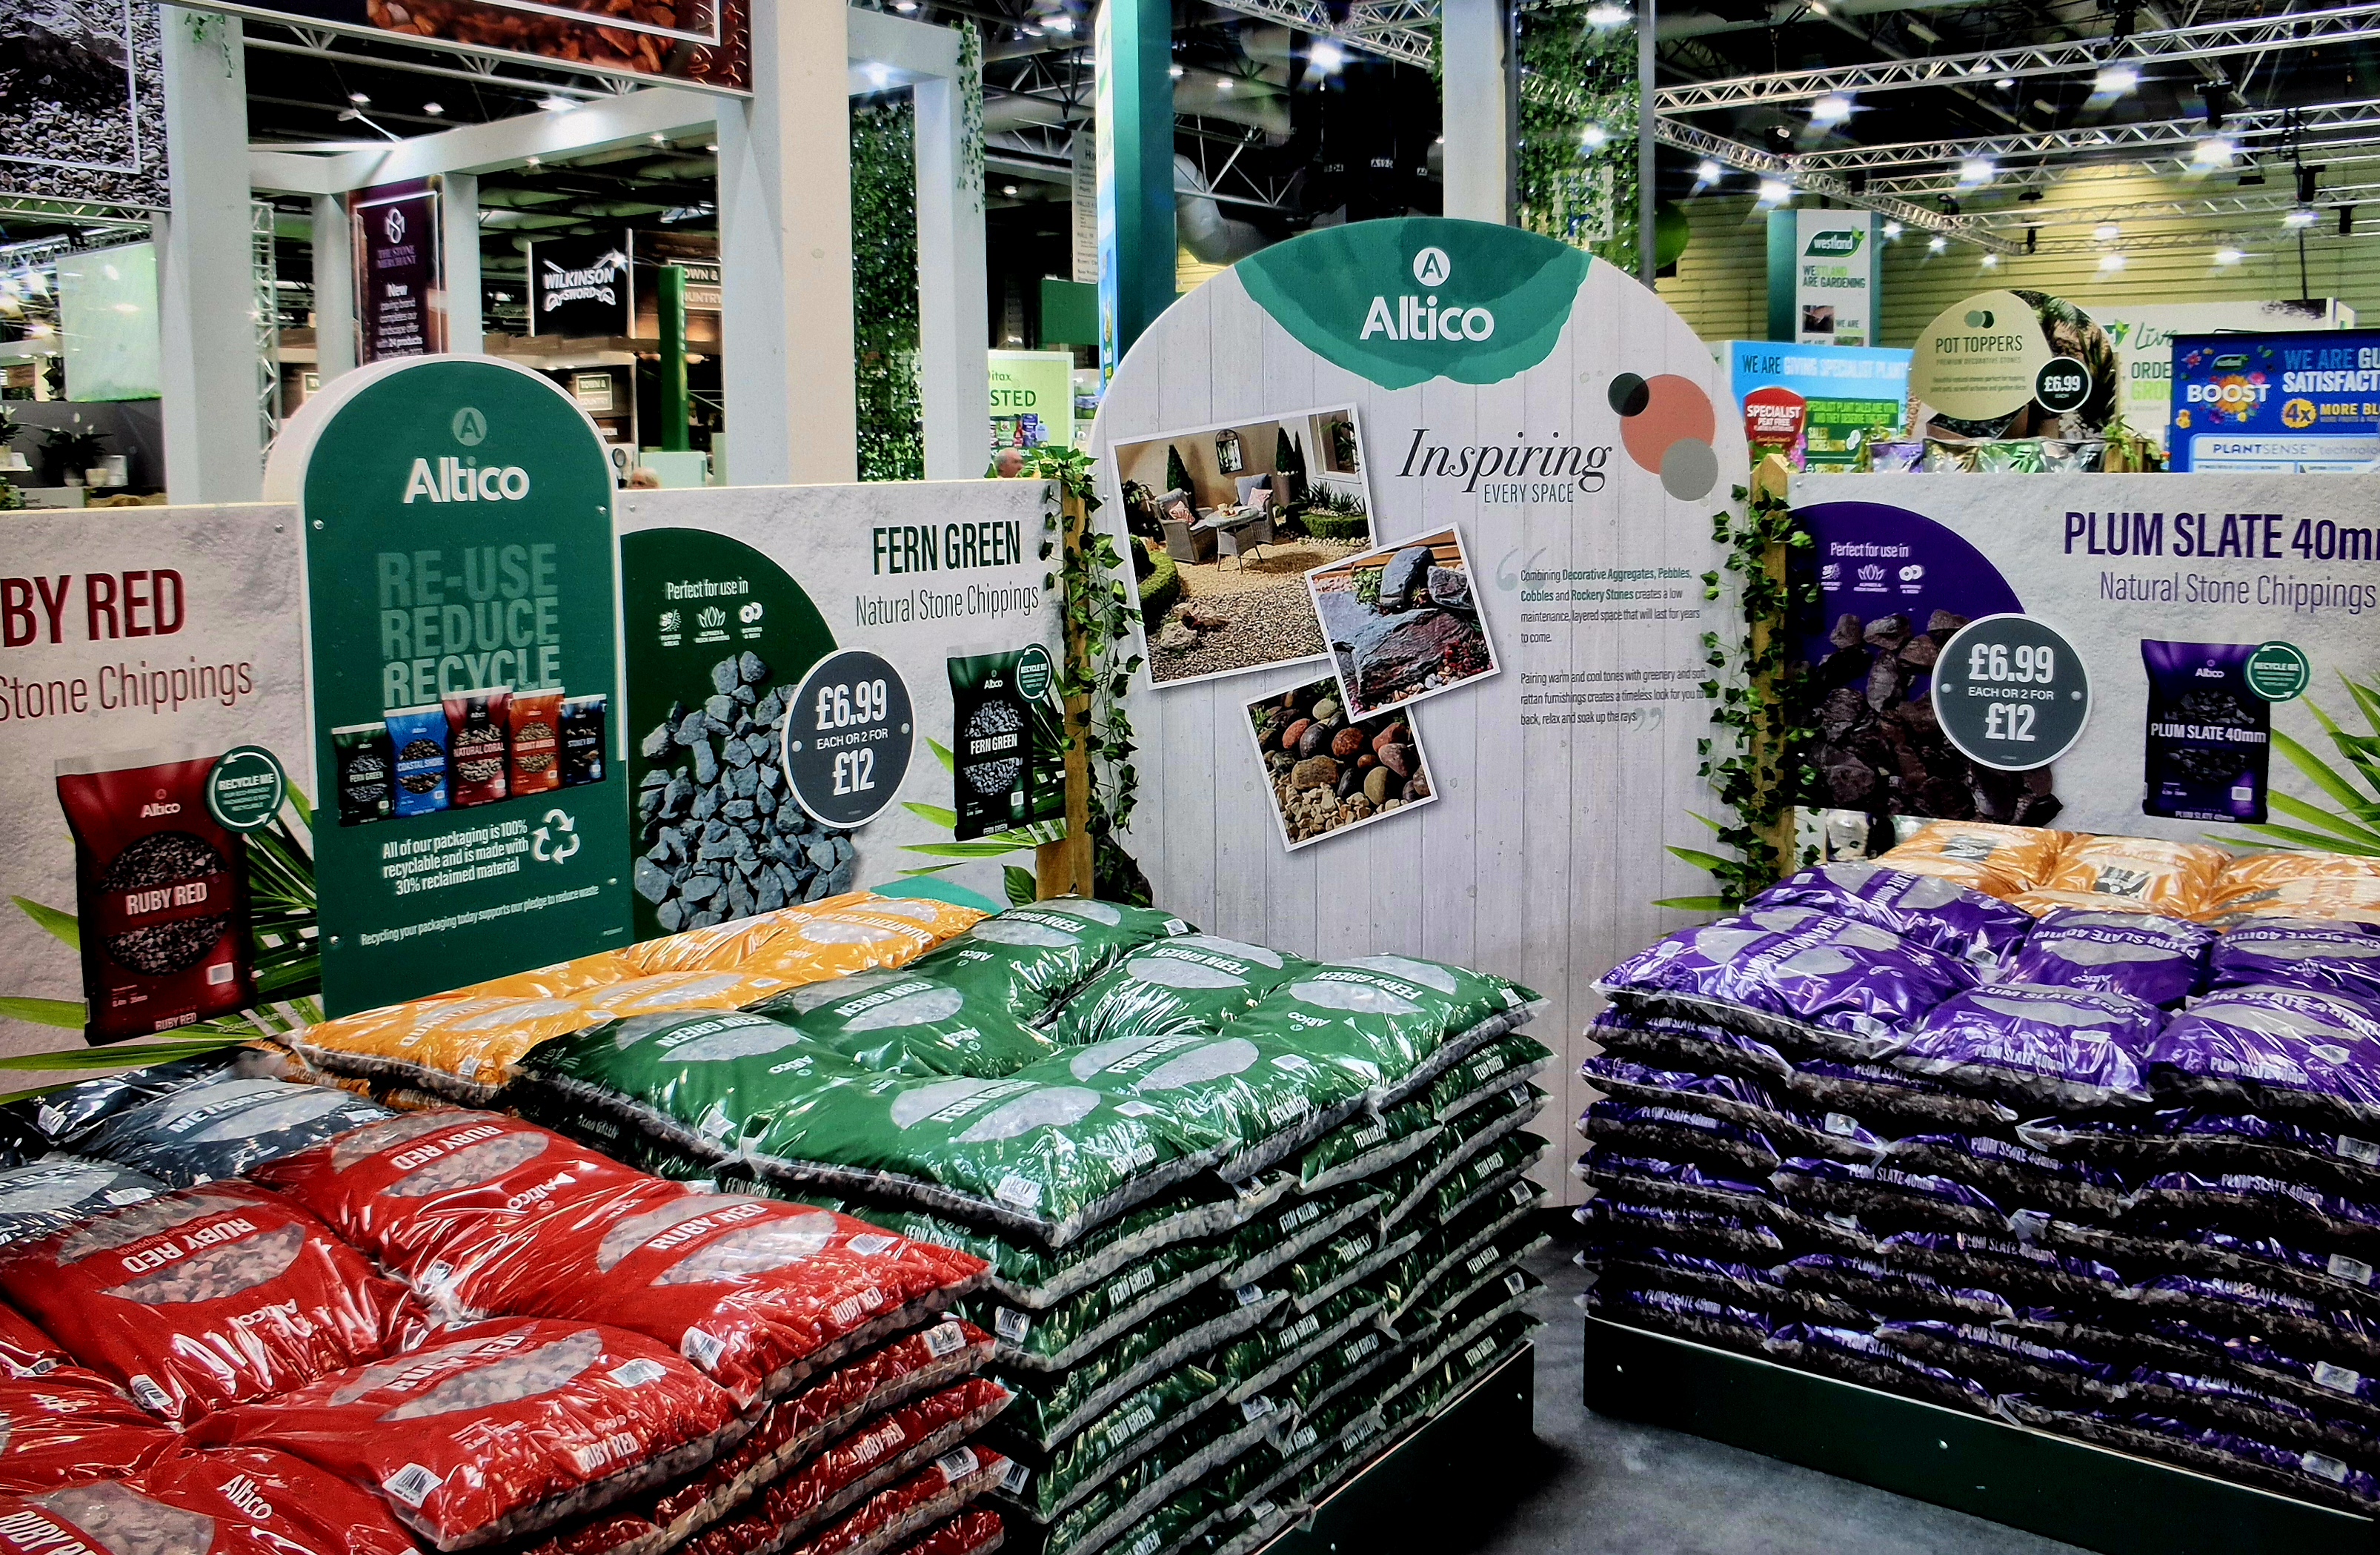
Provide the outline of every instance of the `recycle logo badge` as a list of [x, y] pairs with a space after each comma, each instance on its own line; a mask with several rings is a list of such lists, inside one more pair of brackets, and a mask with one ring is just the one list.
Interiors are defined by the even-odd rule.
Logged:
[[[577, 833], [575, 820], [570, 814], [557, 808], [546, 812], [542, 823], [533, 832], [530, 853], [534, 860], [560, 865], [579, 851], [584, 840]], [[561, 835], [558, 844], [553, 833], [558, 832]]]

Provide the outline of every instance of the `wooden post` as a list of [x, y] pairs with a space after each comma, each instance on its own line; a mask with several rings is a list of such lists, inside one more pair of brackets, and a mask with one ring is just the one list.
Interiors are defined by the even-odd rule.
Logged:
[[[1791, 759], [1776, 715], [1777, 675], [1771, 671], [1757, 677], [1764, 702], [1773, 712], [1753, 727], [1751, 752], [1757, 771], [1781, 772]], [[1755, 504], [1764, 501], [1787, 502], [1792, 469], [1780, 455], [1772, 452], [1763, 458], [1753, 474], [1752, 499]], [[1796, 810], [1786, 804], [1778, 817], [1760, 830], [1782, 877], [1792, 872], [1795, 855]], [[1787, 547], [1781, 543], [1770, 543], [1764, 548], [1760, 565], [1778, 598], [1784, 598], [1787, 571]], [[1777, 616], [1762, 616], [1750, 622], [1750, 648], [1754, 662], [1762, 662], [1784, 622]]]
[[[1075, 694], [1065, 699], [1063, 726], [1068, 744], [1064, 760], [1067, 834], [1062, 840], [1040, 845], [1037, 857], [1037, 887], [1039, 899], [1074, 895], [1088, 898], [1096, 895], [1089, 820], [1091, 780], [1089, 755], [1089, 698]], [[1061, 491], [1064, 571], [1087, 565], [1082, 555], [1087, 513], [1080, 497]], [[1068, 681], [1075, 681], [1087, 668], [1093, 650], [1072, 611], [1064, 613], [1064, 655]]]

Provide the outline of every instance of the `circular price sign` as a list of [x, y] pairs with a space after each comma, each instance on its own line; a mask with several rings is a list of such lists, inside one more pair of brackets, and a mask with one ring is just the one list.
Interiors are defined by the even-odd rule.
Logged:
[[2288, 641], [2275, 640], [2261, 644], [2251, 655], [2246, 665], [2246, 677], [2250, 689], [2262, 699], [2273, 702], [2289, 701], [2303, 694], [2311, 683], [2311, 664], [2303, 651]]
[[2047, 765], [2072, 747], [2087, 721], [2091, 705], [2089, 678], [2080, 656], [2059, 633], [2037, 620], [2019, 613], [1981, 617], [1961, 629], [1940, 650], [1931, 687], [1932, 704], [1945, 736], [1955, 748], [1982, 766], [2019, 772]]
[[210, 771], [203, 797], [210, 816], [228, 831], [246, 833], [270, 826], [284, 804], [287, 783], [282, 766], [273, 753], [260, 747], [243, 746], [227, 750]]
[[2042, 365], [2034, 379], [2034, 400], [2047, 410], [2060, 414], [2077, 409], [2088, 400], [2092, 387], [2091, 375], [2083, 363], [2072, 358], [2056, 357]]
[[858, 650], [843, 650], [820, 660], [804, 677], [783, 717], [782, 762], [793, 796], [808, 815], [826, 825], [847, 828], [863, 825], [892, 805], [915, 747], [912, 698], [897, 670], [880, 655]]

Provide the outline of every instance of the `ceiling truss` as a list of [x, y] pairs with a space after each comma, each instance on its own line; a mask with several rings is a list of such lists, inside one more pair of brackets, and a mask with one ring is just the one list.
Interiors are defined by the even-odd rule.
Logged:
[[1938, 233], [1988, 250], [2012, 254], [2023, 252], [2022, 243], [1982, 226], [1974, 218], [1950, 215], [1939, 210], [1888, 196], [1853, 191], [1849, 181], [1832, 173], [1797, 171], [1793, 159], [1724, 138], [1667, 117], [1656, 122], [1656, 138], [1662, 143], [1737, 170], [1789, 181], [1802, 192], [1828, 195], [1845, 203], [1876, 212], [1907, 225]]

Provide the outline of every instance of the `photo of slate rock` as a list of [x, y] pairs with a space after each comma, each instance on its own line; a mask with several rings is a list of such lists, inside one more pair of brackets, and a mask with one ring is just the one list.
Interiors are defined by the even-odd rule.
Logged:
[[850, 891], [857, 859], [849, 831], [827, 827], [808, 815], [789, 794], [780, 759], [780, 722], [792, 687], [771, 688], [772, 669], [757, 654], [747, 651], [722, 659], [710, 667], [707, 686], [688, 688], [697, 700], [673, 703], [666, 719], [640, 735], [637, 753], [644, 770], [637, 797], [638, 842], [643, 850], [634, 866], [633, 887], [653, 911], [662, 932], [700, 928]]
[[1974, 763], [1952, 747], [1940, 728], [1930, 701], [1931, 675], [1940, 650], [1969, 617], [1938, 608], [1929, 613], [1921, 631], [1911, 614], [1897, 612], [1866, 620], [1847, 612], [1838, 617], [1828, 638], [1832, 650], [1810, 668], [1816, 702], [1815, 790], [1805, 802], [1824, 808], [1860, 810], [1873, 816], [1891, 815], [2046, 826], [2062, 809], [2049, 766], [2024, 772], [2002, 771]]
[[1316, 569], [1306, 578], [1324, 638], [1330, 645], [1350, 717], [1366, 718], [1494, 674], [1499, 669], [1457, 529], [1450, 528]]
[[112, 0], [0, 0], [0, 195], [93, 202], [134, 209], [161, 209], [168, 204], [159, 6]]
[[1418, 807], [1435, 796], [1418, 736], [1408, 715], [1393, 712], [1360, 719], [1348, 717], [1336, 681], [1326, 677], [1248, 703], [1245, 710], [1286, 846], [1291, 852], [1331, 834]]

